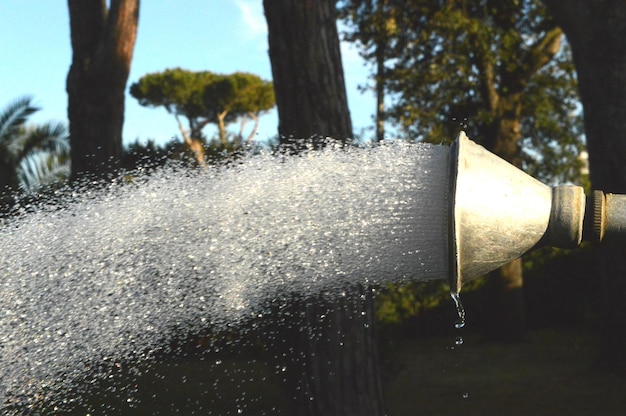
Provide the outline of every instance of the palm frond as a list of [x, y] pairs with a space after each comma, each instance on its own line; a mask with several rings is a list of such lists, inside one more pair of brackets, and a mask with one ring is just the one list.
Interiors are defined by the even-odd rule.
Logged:
[[10, 167], [9, 171], [13, 172], [11, 181], [5, 181], [9, 188], [19, 187], [25, 192], [33, 192], [43, 185], [61, 181], [69, 176], [70, 166], [70, 147], [68, 130], [64, 123], [56, 122], [50, 122], [38, 125], [26, 125], [28, 117], [40, 109], [33, 105], [31, 97], [25, 96], [15, 100], [4, 109], [0, 111], [0, 154], [3, 158], [0, 162]]
[[0, 144], [12, 139], [20, 134], [28, 117], [41, 109], [32, 105], [32, 97], [28, 96], [24, 96], [16, 99], [0, 111]]
[[42, 151], [48, 152], [60, 155], [69, 154], [70, 147], [69, 140], [69, 133], [64, 123], [58, 122], [49, 122], [47, 123], [28, 127], [22, 134], [11, 143], [10, 149], [18, 161], [25, 159], [32, 153]]
[[46, 151], [39, 151], [29, 155], [27, 158], [23, 159], [18, 168], [18, 174], [19, 186], [24, 192], [31, 193], [36, 191], [42, 186], [65, 180], [69, 177], [70, 171], [70, 162], [69, 155], [61, 155]]

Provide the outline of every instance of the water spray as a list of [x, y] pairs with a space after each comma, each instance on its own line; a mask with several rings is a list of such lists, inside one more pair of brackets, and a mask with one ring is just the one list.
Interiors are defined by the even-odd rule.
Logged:
[[549, 187], [472, 141], [462, 131], [452, 146], [450, 203], [453, 216], [450, 226], [451, 232], [449, 284], [452, 292], [457, 293], [461, 290], [462, 284], [497, 268], [538, 247], [549, 246], [564, 248], [576, 248], [584, 241], [597, 242], [622, 240], [626, 235], [626, 195], [617, 195], [595, 190], [590, 196], [586, 196], [582, 187], [570, 185]]

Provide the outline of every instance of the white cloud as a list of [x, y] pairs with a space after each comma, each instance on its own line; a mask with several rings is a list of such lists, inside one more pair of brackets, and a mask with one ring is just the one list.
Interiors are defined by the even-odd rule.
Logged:
[[264, 14], [261, 0], [237, 0], [236, 4], [241, 14], [242, 21], [246, 31], [245, 36], [248, 39], [252, 39], [258, 36], [267, 35], [267, 25]]

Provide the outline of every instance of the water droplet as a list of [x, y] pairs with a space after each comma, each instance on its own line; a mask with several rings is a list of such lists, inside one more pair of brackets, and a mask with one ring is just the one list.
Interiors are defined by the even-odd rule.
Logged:
[[463, 338], [459, 336], [457, 337], [456, 337], [455, 341], [455, 345], [462, 345], [464, 342]]
[[462, 395], [463, 400], [464, 399], [467, 399], [469, 397], [469, 393], [468, 392], [464, 392]]
[[465, 311], [460, 298], [460, 294], [456, 292], [450, 292], [450, 294], [455, 304], [457, 312], [458, 318], [455, 323], [455, 328], [459, 329], [464, 327], [466, 322], [465, 317]]

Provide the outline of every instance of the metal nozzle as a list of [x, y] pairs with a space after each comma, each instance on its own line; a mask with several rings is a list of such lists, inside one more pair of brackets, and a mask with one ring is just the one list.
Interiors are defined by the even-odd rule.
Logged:
[[450, 273], [449, 280], [451, 292], [459, 293], [463, 282], [476, 278], [517, 258], [533, 248], [546, 245], [564, 248], [576, 248], [584, 240], [598, 242], [606, 240], [626, 239], [626, 195], [607, 194], [596, 190], [587, 201], [582, 187], [569, 185], [550, 188], [467, 138], [462, 131], [452, 147], [451, 180], [451, 224]]
[[605, 241], [626, 241], [626, 195], [611, 194], [596, 190], [592, 194], [588, 199], [587, 204], [588, 213], [585, 218], [585, 229], [584, 240], [599, 243]]

